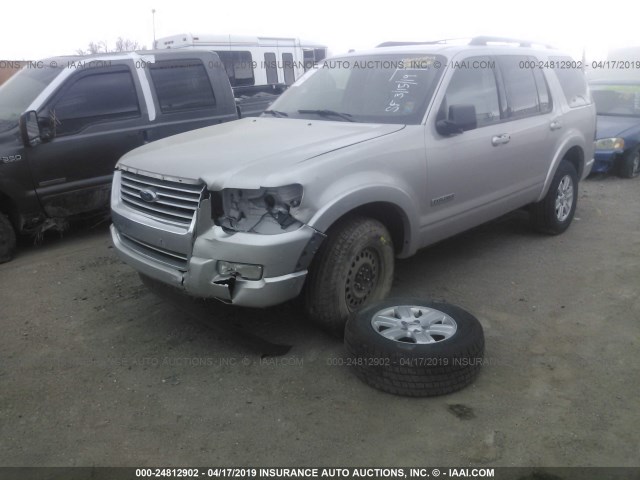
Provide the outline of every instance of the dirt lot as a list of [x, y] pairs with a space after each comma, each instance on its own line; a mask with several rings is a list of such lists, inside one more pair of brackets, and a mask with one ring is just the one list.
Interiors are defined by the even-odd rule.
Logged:
[[[554, 238], [530, 233], [525, 215], [517, 213], [431, 248], [398, 264], [393, 294], [441, 298], [473, 311], [485, 327], [487, 364], [473, 386], [449, 396], [427, 399], [400, 398], [374, 390], [361, 383], [342, 362], [343, 344], [308, 325], [295, 303], [263, 311], [235, 309], [217, 303], [180, 305], [155, 296], [142, 286], [136, 273], [116, 258], [106, 226], [77, 228], [61, 239], [52, 234], [38, 247], [23, 245], [16, 260], [0, 266], [0, 466], [212, 465], [241, 466], [298, 466], [302, 465], [377, 466], [481, 465], [486, 466], [639, 466], [640, 330], [640, 182], [610, 177], [582, 183], [576, 221], [566, 234]], [[273, 344], [292, 346], [283, 356], [262, 358], [278, 349]]]

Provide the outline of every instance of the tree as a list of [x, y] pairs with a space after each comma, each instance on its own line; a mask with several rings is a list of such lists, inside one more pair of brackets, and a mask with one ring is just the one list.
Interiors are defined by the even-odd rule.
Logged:
[[75, 50], [78, 55], [88, 55], [101, 53], [120, 52], [125, 52], [139, 50], [145, 50], [147, 49], [145, 45], [141, 45], [136, 41], [128, 39], [119, 36], [113, 49], [109, 49], [107, 43], [103, 41], [97, 42], [90, 42], [86, 50], [82, 49]]
[[136, 41], [119, 37], [116, 42], [115, 49], [112, 51], [119, 52], [124, 52], [140, 50], [146, 50], [146, 46], [141, 45]]

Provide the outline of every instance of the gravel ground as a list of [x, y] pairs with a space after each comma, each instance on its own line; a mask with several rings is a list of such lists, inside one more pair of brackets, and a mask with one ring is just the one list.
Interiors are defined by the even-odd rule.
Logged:
[[149, 292], [132, 269], [117, 260], [105, 225], [77, 227], [62, 238], [50, 234], [40, 246], [22, 245], [16, 260], [0, 267], [0, 466], [289, 466], [312, 465], [365, 466], [640, 466], [639, 418], [640, 376], [640, 257], [640, 182], [604, 177], [582, 183], [576, 221], [564, 235], [549, 238], [532, 233], [521, 211], [420, 252], [413, 258], [398, 262], [392, 295], [420, 296], [448, 301], [468, 309], [480, 319], [486, 334], [486, 364], [474, 385], [452, 395], [426, 399], [403, 398], [379, 392], [361, 383], [345, 365], [343, 344], [308, 324], [295, 302], [266, 310], [237, 309], [215, 302], [192, 302]]

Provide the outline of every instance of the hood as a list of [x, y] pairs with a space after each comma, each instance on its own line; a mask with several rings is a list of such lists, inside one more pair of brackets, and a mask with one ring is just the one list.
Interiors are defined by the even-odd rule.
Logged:
[[403, 129], [405, 125], [371, 124], [301, 119], [274, 118], [258, 117], [239, 120], [200, 129], [162, 139], [131, 151], [122, 157], [119, 164], [133, 169], [175, 177], [203, 180], [211, 190], [221, 190], [229, 178], [234, 177], [233, 188], [255, 188], [274, 185], [259, 185], [262, 180], [280, 170], [342, 148], [396, 132]]
[[620, 137], [636, 134], [640, 131], [640, 117], [605, 115], [597, 115], [597, 139]]

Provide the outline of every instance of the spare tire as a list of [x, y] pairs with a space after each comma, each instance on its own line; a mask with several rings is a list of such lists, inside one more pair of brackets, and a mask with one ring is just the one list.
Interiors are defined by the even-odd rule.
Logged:
[[473, 315], [459, 307], [445, 303], [413, 298], [392, 298], [373, 304], [362, 310], [348, 320], [345, 331], [345, 345], [349, 355], [349, 364], [354, 366], [356, 375], [372, 387], [394, 394], [417, 397], [443, 395], [459, 390], [473, 382], [477, 376], [483, 363], [484, 337], [482, 326]]

